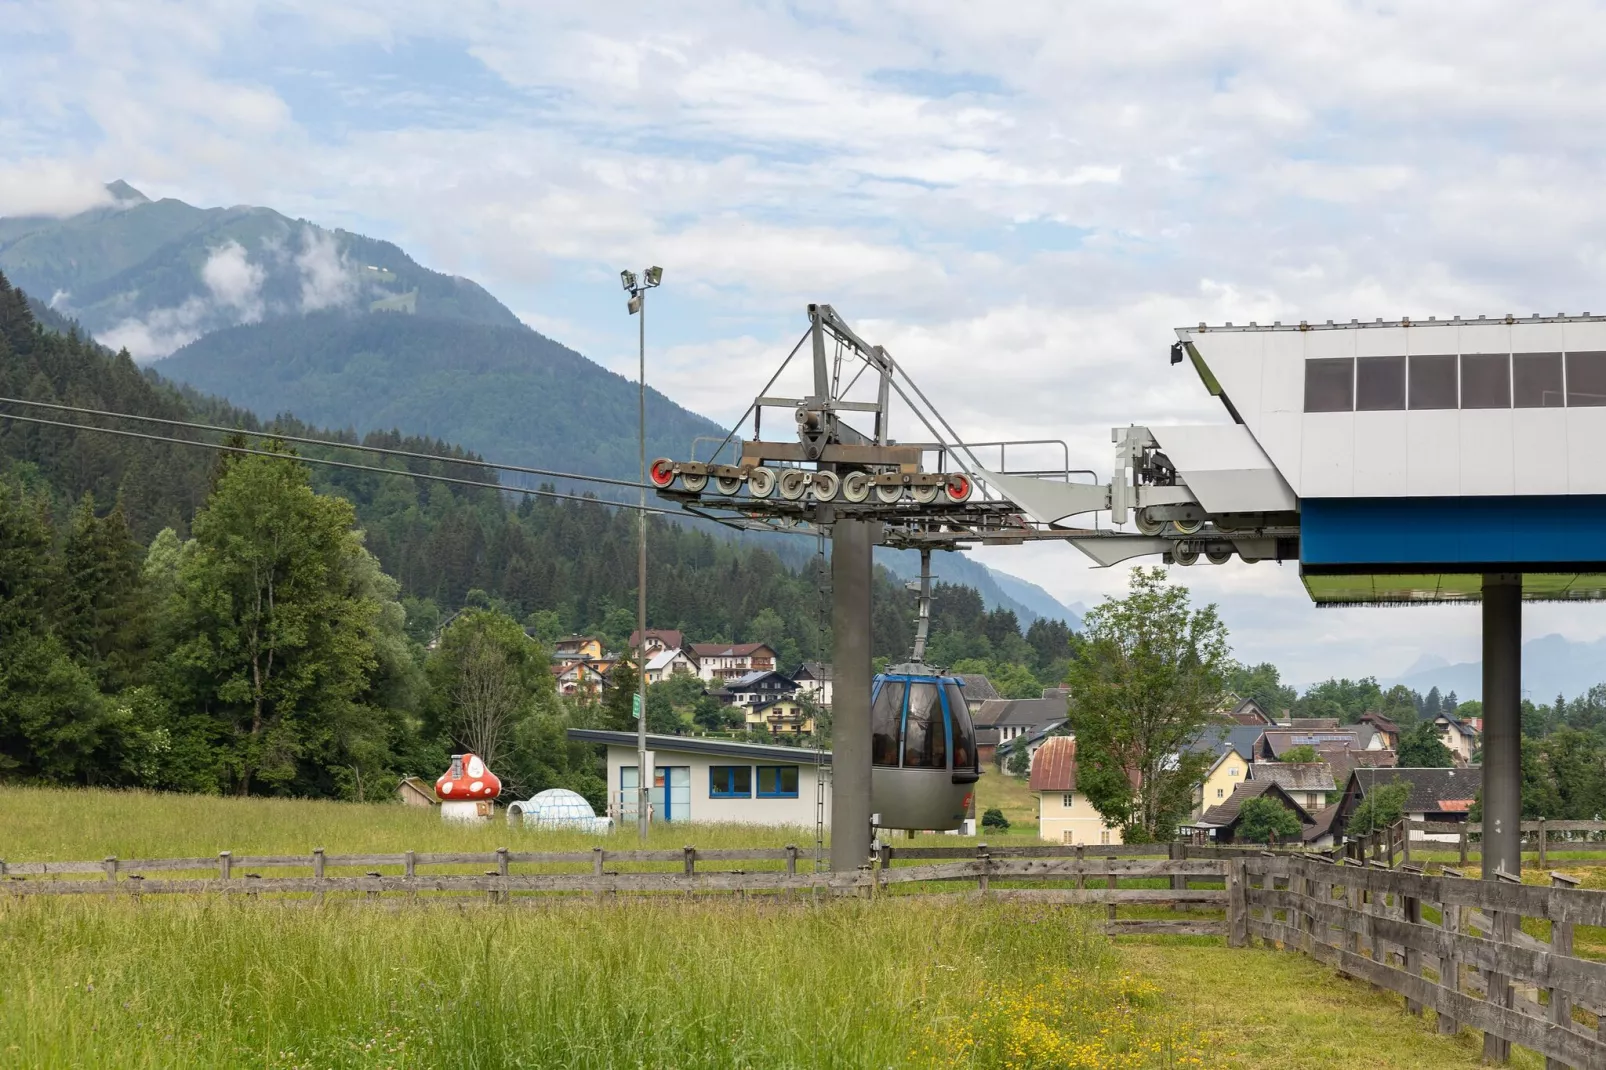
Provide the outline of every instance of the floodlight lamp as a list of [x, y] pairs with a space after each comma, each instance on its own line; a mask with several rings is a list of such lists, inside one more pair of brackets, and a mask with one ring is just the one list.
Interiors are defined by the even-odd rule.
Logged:
[[641, 309], [643, 302], [643, 297], [639, 294], [635, 294], [630, 299], [628, 303], [628, 310], [631, 315], [638, 313]]
[[637, 277], [634, 272], [627, 270], [623, 270], [620, 274], [623, 289], [627, 291], [631, 291], [635, 289], [637, 285]]
[[658, 266], [653, 266], [646, 269], [645, 275], [646, 285], [650, 287], [655, 287], [659, 285], [662, 277], [663, 269]]

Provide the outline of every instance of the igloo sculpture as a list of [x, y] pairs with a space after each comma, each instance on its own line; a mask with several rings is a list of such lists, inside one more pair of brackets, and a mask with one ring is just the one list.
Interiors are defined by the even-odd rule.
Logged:
[[553, 788], [542, 791], [529, 800], [510, 804], [507, 810], [508, 824], [530, 828], [550, 828], [599, 833], [611, 831], [613, 825], [612, 818], [596, 816], [591, 805], [584, 797], [569, 789]]

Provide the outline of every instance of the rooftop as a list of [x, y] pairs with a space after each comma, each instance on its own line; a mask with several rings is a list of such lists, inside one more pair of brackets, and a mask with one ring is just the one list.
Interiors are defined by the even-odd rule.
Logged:
[[1269, 794], [1273, 795], [1300, 818], [1301, 822], [1308, 825], [1313, 820], [1309, 813], [1289, 796], [1285, 790], [1271, 780], [1251, 780], [1234, 786], [1232, 793], [1226, 800], [1204, 812], [1194, 825], [1221, 827], [1233, 824], [1238, 819], [1241, 806], [1250, 799]]
[[1029, 783], [1030, 790], [1034, 792], [1068, 792], [1076, 790], [1076, 739], [1072, 736], [1055, 736], [1045, 741], [1039, 749], [1033, 762]]
[[1546, 316], [1535, 313], [1525, 318], [1509, 313], [1497, 316], [1453, 317], [1441, 320], [1434, 316], [1421, 320], [1405, 317], [1387, 320], [1378, 318], [1371, 322], [1363, 322], [1353, 318], [1347, 323], [1338, 323], [1330, 319], [1321, 324], [1312, 324], [1305, 321], [1285, 325], [1280, 320], [1264, 326], [1252, 321], [1246, 325], [1234, 325], [1231, 321], [1218, 326], [1211, 326], [1201, 322], [1195, 327], [1176, 328], [1178, 335], [1219, 332], [1317, 331], [1412, 327], [1512, 324], [1517, 323], [1578, 323], [1606, 321], [1606, 316], [1594, 316], [1587, 312], [1576, 315], [1559, 314]]
[[1357, 768], [1350, 774], [1363, 797], [1378, 786], [1405, 781], [1412, 785], [1404, 808], [1408, 813], [1464, 811], [1476, 797], [1481, 787], [1481, 766], [1445, 768]]
[[1001, 699], [998, 693], [986, 675], [973, 673], [969, 674], [953, 674], [961, 682], [967, 702], [978, 702]]
[[1331, 769], [1325, 761], [1304, 763], [1256, 763], [1250, 767], [1249, 778], [1271, 780], [1288, 791], [1329, 792], [1338, 790]]
[[1057, 720], [1062, 721], [1067, 717], [1068, 701], [1064, 698], [1040, 698], [1036, 699], [993, 699], [984, 701], [974, 717], [975, 725], [1040, 727]]
[[[666, 752], [692, 753], [811, 764], [819, 761], [828, 766], [833, 756], [829, 750], [820, 751], [813, 748], [748, 743], [704, 737], [647, 734], [647, 748], [659, 753]], [[579, 742], [597, 743], [634, 749], [638, 745], [636, 732], [571, 728], [566, 731], [569, 738]]]

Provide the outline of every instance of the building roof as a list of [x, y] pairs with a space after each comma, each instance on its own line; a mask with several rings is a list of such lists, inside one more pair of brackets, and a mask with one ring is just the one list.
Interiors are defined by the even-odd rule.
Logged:
[[976, 743], [978, 747], [992, 746], [996, 748], [999, 744], [1001, 734], [999, 728], [989, 726], [975, 728]]
[[1435, 718], [1434, 724], [1444, 721], [1453, 726], [1462, 733], [1468, 736], [1475, 736], [1477, 733], [1473, 726], [1451, 714], [1442, 713]]
[[1380, 769], [1358, 768], [1352, 771], [1350, 784], [1357, 788], [1362, 799], [1376, 787], [1405, 781], [1412, 785], [1404, 809], [1409, 813], [1466, 811], [1481, 789], [1481, 765], [1447, 768], [1386, 768]]
[[1362, 750], [1341, 746], [1316, 747], [1317, 755], [1330, 766], [1335, 784], [1346, 785], [1351, 771], [1356, 768], [1389, 768], [1397, 765], [1397, 754], [1393, 749]]
[[1389, 734], [1397, 735], [1401, 732], [1398, 724], [1390, 719], [1374, 711], [1366, 711], [1359, 720], [1372, 725], [1380, 731]]
[[773, 658], [774, 650], [762, 642], [733, 644], [725, 643], [695, 643], [690, 645], [690, 649], [698, 658], [709, 657], [751, 657], [760, 650], [767, 651]]
[[1292, 799], [1284, 789], [1271, 780], [1252, 780], [1235, 785], [1231, 794], [1226, 800], [1204, 812], [1194, 825], [1199, 826], [1226, 827], [1235, 824], [1239, 817], [1241, 806], [1250, 799], [1268, 795], [1275, 797], [1298, 816], [1303, 824], [1310, 824], [1313, 820], [1309, 812]]
[[783, 682], [786, 687], [796, 690], [797, 683], [789, 677], [774, 670], [752, 670], [737, 678], [727, 680], [723, 686], [726, 691], [732, 692], [748, 690], [756, 690], [759, 683], [773, 676]]
[[1309, 843], [1331, 833], [1333, 824], [1341, 805], [1336, 802], [1312, 815], [1314, 823], [1306, 828], [1302, 837], [1303, 841]]
[[[817, 760], [828, 766], [833, 756], [829, 750], [819, 751], [813, 748], [748, 743], [705, 737], [648, 734], [647, 749], [657, 752], [681, 752], [811, 764]], [[569, 738], [577, 741], [635, 748], [637, 744], [636, 732], [571, 728], [566, 731]]]
[[1034, 792], [1068, 792], [1076, 790], [1076, 741], [1074, 736], [1055, 736], [1044, 741], [1033, 760], [1029, 783], [1030, 790]]
[[1295, 746], [1309, 745], [1315, 748], [1331, 745], [1347, 746], [1357, 750], [1365, 749], [1365, 742], [1375, 733], [1368, 727], [1364, 738], [1354, 725], [1336, 729], [1309, 730], [1278, 728], [1265, 730], [1264, 737], [1266, 747], [1274, 757], [1280, 757], [1283, 752]]
[[1291, 718], [1287, 725], [1288, 729], [1308, 731], [1335, 730], [1340, 728], [1338, 718]]
[[984, 701], [974, 717], [975, 725], [1039, 728], [1053, 722], [1066, 720], [1069, 701], [1064, 697], [1031, 699], [996, 699]]
[[832, 664], [818, 661], [804, 661], [792, 676], [794, 680], [800, 681], [805, 679], [817, 682], [823, 682], [830, 681], [833, 677]]
[[1325, 761], [1304, 763], [1257, 763], [1250, 767], [1249, 778], [1271, 780], [1289, 791], [1311, 791], [1332, 792], [1338, 790], [1330, 767]]
[[1253, 761], [1255, 747], [1265, 732], [1265, 726], [1257, 724], [1235, 724], [1214, 724], [1206, 726], [1185, 748], [1189, 753], [1207, 752], [1216, 755], [1218, 759], [1229, 750], [1235, 751], [1246, 761]]
[[669, 667], [677, 658], [685, 656], [683, 651], [675, 647], [669, 647], [652, 656], [647, 663], [648, 672], [660, 671]]
[[[650, 628], [645, 632], [649, 640], [656, 639], [664, 643], [666, 647], [673, 649], [685, 646], [685, 637], [681, 631], [670, 629], [656, 629]], [[641, 634], [639, 630], [632, 630], [626, 645], [632, 650], [636, 649]]]
[[1273, 718], [1252, 698], [1244, 698], [1227, 715], [1241, 725], [1254, 725], [1269, 726], [1275, 723]]
[[590, 643], [594, 643], [601, 647], [602, 643], [601, 639], [595, 636], [577, 635], [572, 635], [555, 641], [553, 645], [555, 650], [567, 647], [578, 647]]
[[968, 674], [954, 674], [955, 678], [959, 680], [964, 690], [964, 695], [968, 703], [981, 702], [1001, 699], [996, 689], [987, 676], [977, 673]]
[[1058, 734], [1065, 734], [1059, 731], [1068, 723], [1062, 719], [1050, 723], [1032, 732], [1018, 736], [1002, 744], [999, 749], [1004, 752], [1011, 753], [1018, 747], [1030, 747]]

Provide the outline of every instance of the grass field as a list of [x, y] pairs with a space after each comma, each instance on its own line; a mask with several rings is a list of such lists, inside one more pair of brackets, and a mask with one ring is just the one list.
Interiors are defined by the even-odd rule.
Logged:
[[[1098, 911], [904, 895], [820, 902], [657, 899], [424, 903], [299, 900], [0, 898], [0, 1067], [654, 1067], [965, 1067], [1016, 1070], [1109, 1067], [1447, 1068], [1479, 1065], [1477, 1039], [1435, 1037], [1431, 1022], [1407, 1017], [1399, 999], [1346, 980], [1302, 956], [1262, 950], [1229, 951], [1216, 939], [1104, 938]], [[589, 847], [592, 837], [442, 825], [434, 811], [385, 806], [0, 788], [0, 857], [20, 861], [263, 853], [533, 849]], [[697, 826], [654, 830], [656, 847], [804, 844], [813, 830]], [[614, 835], [610, 846], [635, 847], [634, 835]]]

